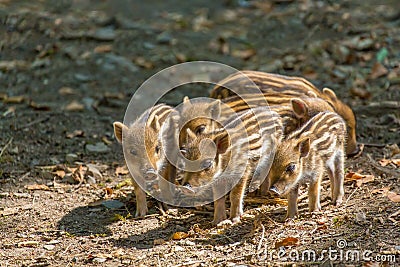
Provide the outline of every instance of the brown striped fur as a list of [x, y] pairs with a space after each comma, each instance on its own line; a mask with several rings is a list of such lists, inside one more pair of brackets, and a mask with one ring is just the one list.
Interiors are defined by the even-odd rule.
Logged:
[[245, 70], [231, 75], [214, 87], [209, 96], [220, 100], [236, 94], [227, 88], [235, 89], [235, 93], [245, 94], [253, 90], [253, 92], [259, 88], [263, 93], [285, 95], [301, 98], [314, 95], [317, 97], [322, 99], [332, 106], [335, 112], [339, 114], [346, 122], [347, 126], [347, 141], [346, 152], [349, 156], [357, 153], [358, 151], [356, 136], [356, 119], [354, 114], [350, 107], [338, 99], [336, 95], [331, 89], [325, 88], [321, 91], [317, 89], [314, 85], [305, 79], [300, 77], [292, 77], [256, 71], [251, 71]]
[[[188, 130], [189, 139], [185, 151], [185, 157], [189, 160], [198, 162], [200, 167], [204, 170], [195, 172], [185, 171], [184, 174], [183, 185], [192, 188], [206, 185], [224, 176], [224, 170], [225, 172], [229, 163], [239, 169], [239, 166], [244, 166], [244, 173], [235, 175], [229, 172], [228, 181], [233, 176], [238, 177], [239, 181], [230, 192], [230, 200], [231, 204], [230, 213], [230, 220], [234, 223], [238, 222], [243, 212], [243, 198], [247, 182], [251, 178], [259, 160], [261, 150], [265, 153], [269, 148], [270, 152], [274, 147], [271, 137], [276, 135], [275, 141], [282, 135], [281, 131], [282, 127], [277, 113], [269, 111], [266, 107], [259, 107], [243, 112], [239, 113], [237, 118], [230, 118], [226, 120], [224, 129], [218, 129], [213, 132], [196, 136]], [[225, 208], [225, 197], [214, 200], [214, 218], [213, 223], [217, 224], [226, 219]], [[210, 142], [203, 143], [207, 139], [212, 140], [216, 147], [216, 155], [202, 155], [200, 151], [213, 151], [213, 144]], [[216, 186], [211, 189], [216, 193], [221, 189]], [[270, 141], [268, 149], [262, 146]], [[249, 154], [245, 152], [248, 144]]]
[[343, 185], [344, 173], [344, 147], [346, 132], [346, 127], [342, 118], [335, 113], [329, 112], [324, 112], [316, 115], [302, 127], [288, 135], [283, 141], [279, 143], [270, 171], [267, 178], [271, 186], [271, 190], [279, 195], [288, 195], [288, 207], [287, 218], [293, 218], [297, 213], [297, 202], [299, 186], [306, 182], [310, 182], [309, 191], [309, 207], [310, 211], [315, 211], [320, 209], [320, 185], [325, 170], [327, 170], [331, 183], [332, 203], [338, 206], [342, 201], [344, 193]]

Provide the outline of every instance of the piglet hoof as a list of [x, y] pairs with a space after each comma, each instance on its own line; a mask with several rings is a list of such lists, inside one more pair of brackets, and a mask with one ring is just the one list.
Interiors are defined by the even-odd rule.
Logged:
[[285, 217], [284, 222], [288, 224], [290, 224], [290, 223], [294, 222], [294, 221], [297, 216], [297, 214], [287, 214]]
[[231, 219], [231, 220], [233, 224], [236, 224], [240, 222], [241, 220], [241, 216], [237, 216]]
[[339, 197], [341, 198], [337, 198], [336, 200], [332, 200], [332, 205], [336, 207], [338, 207], [342, 205], [343, 201], [343, 197]]
[[135, 213], [135, 218], [137, 218], [144, 217], [148, 212], [148, 211], [147, 207], [141, 207], [137, 209]]
[[228, 228], [234, 224], [230, 219], [225, 219], [227, 220], [224, 220], [220, 222], [217, 225], [216, 223], [217, 228], [221, 228], [223, 229]]

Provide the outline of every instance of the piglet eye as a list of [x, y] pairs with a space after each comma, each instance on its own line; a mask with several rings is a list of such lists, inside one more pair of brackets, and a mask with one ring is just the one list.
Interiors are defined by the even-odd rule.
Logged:
[[155, 148], [155, 152], [157, 155], [160, 151], [160, 146], [157, 145]]
[[137, 152], [133, 149], [132, 148], [129, 152], [131, 153], [129, 154], [136, 156], [137, 154]]
[[202, 125], [198, 126], [195, 130], [195, 134], [197, 135], [203, 133], [206, 128], [206, 126], [205, 125]]
[[290, 163], [286, 168], [285, 172], [286, 171], [288, 173], [293, 173], [295, 171], [296, 167], [297, 166], [293, 163]]

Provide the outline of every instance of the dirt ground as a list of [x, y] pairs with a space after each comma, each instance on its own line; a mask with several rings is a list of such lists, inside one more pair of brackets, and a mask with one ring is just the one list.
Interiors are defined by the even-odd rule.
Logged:
[[[0, 266], [238, 266], [293, 265], [400, 266], [400, 159], [400, 37], [400, 5], [398, 0], [312, 1], [308, 0], [240, 1], [131, 1], [127, 0], [109, 1], [70, 0], [18, 1], [0, 0], [0, 198]], [[159, 203], [149, 198], [150, 214], [144, 218], [134, 218], [135, 202], [124, 166], [122, 150], [113, 135], [112, 122], [122, 120], [130, 98], [141, 83], [158, 71], [177, 63], [194, 60], [206, 60], [219, 62], [241, 69], [257, 70], [305, 77], [320, 88], [328, 87], [353, 108], [358, 119], [357, 134], [359, 143], [365, 144], [362, 155], [346, 160], [345, 203], [337, 209], [329, 205], [329, 183], [323, 182], [322, 212], [308, 214], [306, 194], [302, 193], [299, 218], [289, 224], [283, 221], [286, 209], [284, 200], [250, 197], [245, 199], [245, 214], [241, 223], [225, 230], [212, 227], [212, 205], [199, 209], [172, 209], [162, 213]], [[179, 104], [183, 95], [208, 96], [204, 90], [177, 91], [166, 99], [169, 104]], [[309, 258], [311, 250], [317, 255]]]

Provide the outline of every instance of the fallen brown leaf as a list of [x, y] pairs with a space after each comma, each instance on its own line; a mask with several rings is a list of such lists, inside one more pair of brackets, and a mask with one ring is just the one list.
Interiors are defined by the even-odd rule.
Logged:
[[356, 181], [356, 186], [359, 187], [364, 183], [366, 183], [374, 181], [375, 177], [372, 175], [364, 175], [354, 172], [350, 172], [345, 176], [346, 180], [352, 181]]
[[25, 188], [29, 190], [50, 190], [50, 189], [47, 185], [41, 184], [35, 184], [31, 185], [27, 185]]
[[379, 164], [384, 167], [391, 163], [392, 161], [389, 159], [381, 159], [380, 161], [379, 159]]
[[109, 196], [113, 194], [113, 190], [114, 189], [108, 187], [104, 188], [104, 189], [106, 193], [106, 195], [108, 195]]
[[15, 96], [7, 97], [4, 99], [3, 100], [4, 103], [15, 104], [21, 103], [25, 100], [25, 96], [23, 95], [19, 96]]
[[188, 235], [190, 234], [188, 234], [184, 232], [176, 232], [172, 235], [172, 239], [175, 240], [179, 240], [184, 239], [190, 236]]
[[83, 111], [84, 109], [84, 105], [75, 100], [73, 101], [65, 107], [65, 110], [70, 111]]
[[375, 79], [383, 76], [387, 74], [388, 73], [388, 69], [383, 66], [382, 64], [377, 62], [377, 63], [374, 64], [371, 70], [370, 78], [373, 79]]
[[107, 53], [112, 51], [112, 45], [100, 45], [96, 47], [95, 46], [94, 51], [96, 53]]
[[73, 88], [69, 87], [61, 87], [58, 91], [60, 95], [72, 95], [76, 94], [76, 92]]
[[16, 245], [19, 247], [36, 247], [40, 244], [39, 243], [38, 241], [22, 241], [24, 242], [20, 242]]
[[356, 96], [360, 98], [361, 99], [369, 99], [371, 97], [371, 93], [365, 89], [363, 88], [362, 88], [355, 87], [350, 89], [350, 93], [354, 96]]
[[51, 109], [50, 106], [43, 104], [39, 104], [33, 101], [30, 101], [29, 106], [35, 110], [42, 111], [49, 111]]
[[154, 63], [150, 61], [149, 61], [143, 57], [137, 57], [134, 61], [136, 65], [137, 65], [146, 69], [153, 69], [154, 67]]
[[348, 172], [350, 173], [346, 174], [345, 178], [351, 180], [355, 180], [363, 178], [363, 175], [360, 174], [355, 172]]
[[397, 193], [390, 191], [387, 193], [387, 197], [392, 201], [396, 203], [400, 202], [400, 195], [397, 194]]
[[393, 164], [398, 167], [400, 167], [400, 159], [381, 159], [379, 162], [380, 165], [384, 167], [392, 163]]
[[66, 136], [66, 138], [70, 139], [76, 137], [83, 137], [84, 135], [84, 131], [80, 130], [75, 130], [71, 133], [67, 133]]
[[399, 167], [400, 167], [400, 159], [392, 159], [392, 163], [393, 163]]
[[382, 187], [384, 188], [375, 189], [371, 191], [372, 194], [379, 193], [384, 194], [390, 190], [390, 187]]
[[55, 170], [57, 171], [53, 171], [52, 174], [56, 175], [62, 179], [65, 175], [66, 174], [64, 170]]
[[117, 167], [115, 171], [115, 174], [118, 175], [124, 175], [129, 174], [129, 170], [128, 170], [127, 166], [119, 166], [121, 167]]
[[299, 239], [294, 237], [287, 237], [282, 240], [275, 243], [275, 249], [280, 248], [278, 247], [295, 246], [299, 245]]
[[243, 60], [247, 60], [249, 59], [256, 54], [256, 52], [255, 50], [251, 48], [252, 49], [240, 50], [235, 50], [232, 52], [232, 56], [243, 59]]
[[107, 137], [103, 136], [101, 140], [107, 145], [111, 145], [113, 142], [108, 139]]
[[79, 165], [73, 173], [72, 178], [76, 181], [80, 183], [83, 182], [84, 178], [84, 175], [86, 170], [85, 169], [87, 168], [84, 169], [82, 165]]

